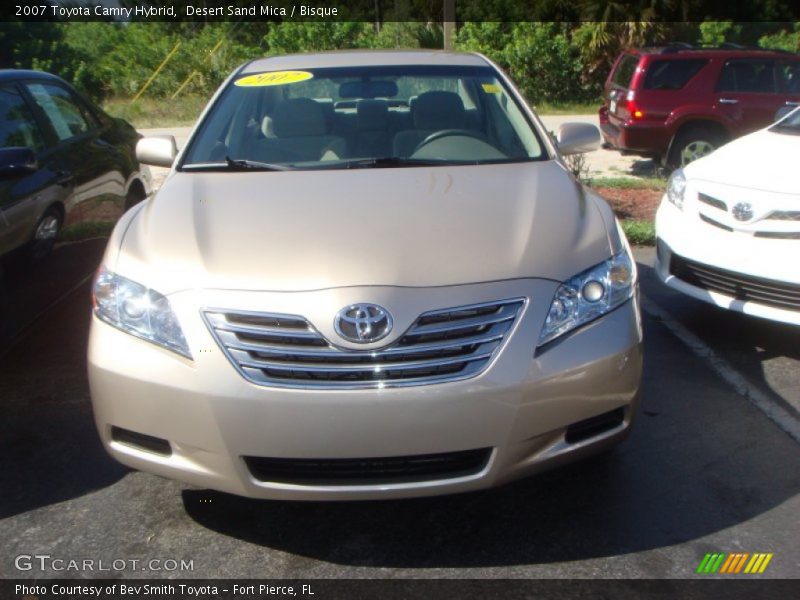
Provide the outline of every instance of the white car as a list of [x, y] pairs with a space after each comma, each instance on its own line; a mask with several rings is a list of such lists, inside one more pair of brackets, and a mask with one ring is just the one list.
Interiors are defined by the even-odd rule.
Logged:
[[714, 153], [673, 172], [656, 216], [657, 253], [656, 270], [660, 279], [670, 287], [698, 299], [730, 310], [800, 326], [800, 169], [800, 109], [796, 109], [773, 125], [725, 145]]

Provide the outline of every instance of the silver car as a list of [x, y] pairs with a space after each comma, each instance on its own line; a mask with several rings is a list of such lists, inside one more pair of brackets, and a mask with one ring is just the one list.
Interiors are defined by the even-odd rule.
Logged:
[[636, 412], [642, 371], [642, 339], [635, 264], [628, 243], [607, 203], [574, 180], [561, 156], [597, 148], [600, 133], [591, 125], [564, 124], [554, 141], [503, 72], [481, 55], [423, 51], [357, 52], [285, 56], [255, 60], [236, 70], [213, 97], [181, 153], [172, 138], [144, 138], [137, 147], [140, 161], [172, 168], [159, 193], [126, 213], [113, 233], [94, 285], [94, 311], [88, 355], [92, 400], [99, 433], [110, 454], [129, 466], [200, 486], [257, 498], [320, 500], [397, 498], [463, 492], [501, 484], [607, 448], [626, 436]]

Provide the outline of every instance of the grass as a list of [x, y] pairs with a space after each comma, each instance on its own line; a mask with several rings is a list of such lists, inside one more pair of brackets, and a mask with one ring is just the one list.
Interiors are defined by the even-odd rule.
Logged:
[[166, 98], [155, 98], [143, 97], [134, 102], [129, 98], [110, 98], [103, 102], [103, 108], [109, 115], [127, 120], [137, 128], [155, 128], [193, 125], [209, 98], [205, 96], [193, 95], [186, 95], [173, 100]]
[[580, 114], [596, 114], [602, 103], [601, 99], [593, 102], [575, 102], [553, 103], [543, 101], [534, 105], [533, 107], [537, 114], [541, 116]]
[[625, 177], [601, 177], [599, 178], [593, 178], [587, 183], [592, 187], [612, 188], [633, 189], [646, 189], [665, 190], [667, 181], [665, 179], [650, 177], [641, 178]]
[[87, 222], [77, 223], [64, 228], [58, 233], [57, 241], [62, 242], [67, 242], [78, 241], [98, 237], [108, 237], [115, 226], [115, 222], [96, 222]]
[[655, 245], [655, 227], [653, 221], [631, 220], [621, 220], [622, 227], [631, 245], [651, 246]]

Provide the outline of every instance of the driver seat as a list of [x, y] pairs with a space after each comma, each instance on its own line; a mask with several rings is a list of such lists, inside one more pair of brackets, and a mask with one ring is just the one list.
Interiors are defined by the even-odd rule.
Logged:
[[442, 130], [453, 129], [464, 129], [466, 122], [465, 108], [461, 97], [454, 92], [438, 91], [429, 91], [419, 95], [412, 106], [411, 115], [414, 128], [398, 132], [395, 136], [393, 142], [394, 157], [409, 157], [423, 140], [431, 134]]

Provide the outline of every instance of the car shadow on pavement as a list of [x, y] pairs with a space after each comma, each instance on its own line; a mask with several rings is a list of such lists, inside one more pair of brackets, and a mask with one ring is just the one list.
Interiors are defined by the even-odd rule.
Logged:
[[[90, 240], [57, 248], [46, 262], [33, 267], [7, 258], [3, 261], [4, 273], [0, 288], [0, 306], [3, 316], [0, 332], [0, 405], [3, 411], [0, 430], [0, 519], [81, 496], [114, 483], [129, 471], [109, 457], [101, 446], [93, 421], [86, 378], [86, 348], [90, 313], [89, 280], [76, 288], [76, 284], [95, 269], [107, 240]], [[72, 300], [75, 293], [81, 301], [59, 302], [64, 296]], [[10, 341], [24, 330], [24, 336]]]
[[97, 268], [107, 242], [106, 238], [94, 238], [78, 242], [74, 242], [57, 246], [52, 253], [39, 264], [31, 264], [20, 251], [0, 258], [0, 345], [0, 358], [10, 342], [16, 336], [39, 315]]
[[768, 320], [724, 309], [684, 295], [662, 284], [658, 279], [653, 268], [645, 264], [639, 264], [640, 281], [647, 294], [662, 310], [666, 310], [674, 319], [699, 338], [730, 366], [746, 378], [747, 382], [800, 419], [800, 327]]
[[[558, 562], [631, 553], [689, 542], [752, 520], [800, 493], [798, 446], [745, 399], [737, 395], [656, 321], [645, 318], [646, 354], [642, 408], [630, 438], [610, 454], [495, 489], [455, 496], [398, 501], [317, 503], [251, 500], [206, 490], [184, 490], [182, 499], [189, 517], [210, 530], [284, 552], [342, 565], [404, 568], [488, 567]], [[696, 551], [700, 561], [709, 544], [698, 541]]]

